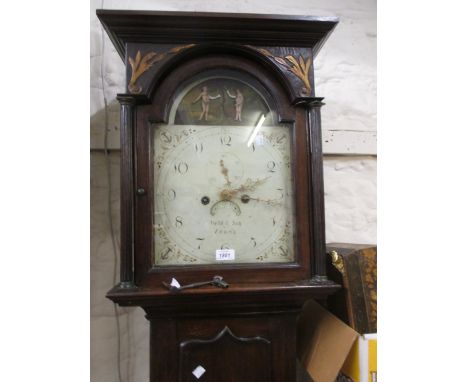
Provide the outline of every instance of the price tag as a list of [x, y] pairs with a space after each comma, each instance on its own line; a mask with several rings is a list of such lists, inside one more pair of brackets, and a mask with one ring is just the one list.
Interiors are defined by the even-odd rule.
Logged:
[[219, 261], [224, 261], [235, 260], [235, 250], [233, 249], [219, 249], [221, 250], [216, 250], [216, 260]]
[[200, 379], [202, 375], [206, 372], [206, 368], [205, 370], [201, 365], [198, 365], [192, 372], [192, 374], [198, 379]]

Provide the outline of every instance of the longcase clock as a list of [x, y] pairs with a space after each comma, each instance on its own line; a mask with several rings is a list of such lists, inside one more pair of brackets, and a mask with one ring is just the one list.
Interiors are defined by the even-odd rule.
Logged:
[[120, 283], [108, 292], [107, 298], [123, 306], [141, 306], [150, 322], [150, 378], [152, 382], [219, 381], [245, 382], [252, 381], [296, 381], [296, 319], [306, 299], [324, 300], [340, 287], [327, 279], [325, 257], [325, 233], [320, 110], [323, 99], [315, 96], [313, 68], [315, 56], [338, 22], [335, 18], [239, 14], [97, 10], [97, 14], [124, 62], [127, 75], [126, 92], [117, 96], [121, 106], [121, 260]]

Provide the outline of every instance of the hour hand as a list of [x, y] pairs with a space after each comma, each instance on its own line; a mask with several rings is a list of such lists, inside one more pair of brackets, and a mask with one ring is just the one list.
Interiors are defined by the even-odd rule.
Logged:
[[269, 176], [261, 179], [253, 180], [249, 178], [246, 180], [244, 184], [237, 188], [232, 191], [239, 192], [243, 192], [252, 191], [259, 186], [265, 183], [270, 177]]
[[231, 187], [223, 189], [220, 193], [220, 199], [226, 201], [230, 200], [235, 197], [240, 193], [244, 193], [255, 190], [255, 188], [262, 184], [266, 182], [270, 177], [268, 177], [261, 179], [253, 180], [249, 178], [246, 180], [244, 184], [237, 188], [232, 189]]
[[221, 159], [219, 163], [221, 168], [221, 172], [223, 175], [226, 181], [226, 186], [230, 187], [231, 183], [229, 177], [229, 171], [227, 167], [225, 167], [224, 163], [225, 162]]

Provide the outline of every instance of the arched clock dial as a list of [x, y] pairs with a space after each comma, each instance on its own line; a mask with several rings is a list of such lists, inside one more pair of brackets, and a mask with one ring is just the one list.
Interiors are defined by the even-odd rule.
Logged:
[[[154, 218], [155, 252], [155, 265], [216, 264], [215, 255], [217, 249], [235, 249], [235, 258], [224, 263], [293, 262], [295, 257], [293, 241], [294, 232], [293, 221], [294, 202], [291, 175], [290, 140], [290, 128], [286, 126], [263, 126], [255, 131], [255, 126], [164, 125], [155, 127], [154, 138], [156, 160], [154, 177], [155, 185], [155, 214]], [[255, 137], [249, 145], [249, 139], [254, 132]]]
[[[294, 230], [294, 198], [291, 162], [291, 126], [274, 124], [277, 117], [261, 94], [244, 80], [233, 76], [223, 77], [209, 76], [195, 79], [178, 93], [169, 114], [169, 124], [153, 126], [154, 172], [154, 264], [158, 266], [168, 265], [250, 263], [286, 263], [295, 261]], [[225, 259], [220, 261], [215, 252], [220, 249], [235, 250]]]

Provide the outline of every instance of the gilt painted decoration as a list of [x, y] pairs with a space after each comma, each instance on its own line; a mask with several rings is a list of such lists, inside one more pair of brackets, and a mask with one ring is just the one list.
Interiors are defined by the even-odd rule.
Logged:
[[310, 70], [312, 63], [312, 58], [308, 57], [304, 58], [302, 54], [295, 55], [289, 54], [282, 56], [273, 54], [270, 50], [263, 48], [248, 46], [253, 49], [254, 49], [275, 62], [275, 63], [279, 64], [282, 68], [291, 73], [302, 82], [303, 86], [301, 90], [301, 95], [306, 96], [311, 95], [312, 90], [312, 86], [310, 80]]
[[170, 55], [178, 53], [183, 50], [194, 46], [194, 44], [186, 44], [188, 45], [177, 46], [171, 49], [166, 52], [154, 52], [156, 51], [149, 52], [143, 55], [139, 49], [134, 58], [130, 57], [128, 59], [129, 64], [130, 64], [132, 71], [131, 77], [128, 86], [128, 90], [133, 94], [138, 94], [142, 92], [142, 87], [137, 82], [141, 75], [143, 74], [156, 63], [161, 61], [166, 58]]

